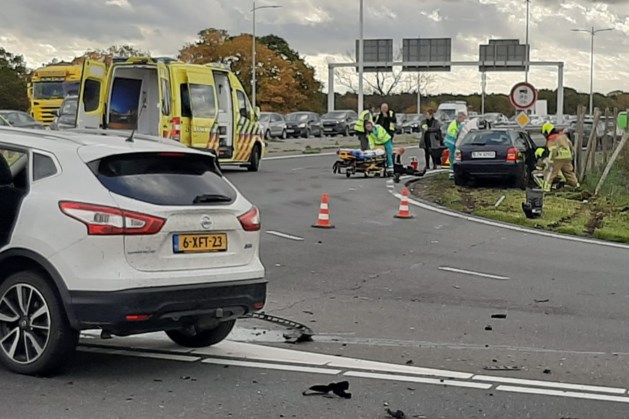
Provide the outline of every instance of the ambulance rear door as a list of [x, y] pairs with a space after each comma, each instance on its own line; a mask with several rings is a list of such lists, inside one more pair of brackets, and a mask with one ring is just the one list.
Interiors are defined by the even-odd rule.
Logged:
[[225, 71], [215, 70], [213, 72], [217, 94], [219, 111], [218, 116], [219, 150], [219, 158], [231, 161], [234, 157], [234, 138], [235, 134], [234, 125], [234, 112], [237, 111], [232, 94], [233, 90], [229, 78], [229, 73]]
[[205, 69], [197, 71], [191, 70], [187, 70], [188, 90], [191, 118], [191, 147], [203, 149], [212, 148], [210, 142], [210, 137], [215, 120], [216, 121], [218, 112], [216, 94], [212, 73]]
[[101, 128], [105, 109], [105, 97], [106, 99], [108, 77], [105, 63], [99, 61], [85, 60], [83, 64], [83, 70], [79, 93], [79, 99], [77, 109], [77, 115], [76, 124], [77, 128]]
[[169, 69], [165, 63], [159, 62], [158, 64], [159, 88], [159, 92], [161, 113], [158, 133], [159, 131], [162, 137], [169, 138], [171, 134], [171, 116], [174, 110], [173, 107], [171, 81]]

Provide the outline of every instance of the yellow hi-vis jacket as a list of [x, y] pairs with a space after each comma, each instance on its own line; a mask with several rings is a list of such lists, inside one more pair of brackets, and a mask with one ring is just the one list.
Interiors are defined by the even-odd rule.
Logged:
[[549, 157], [550, 162], [559, 161], [571, 161], [573, 156], [572, 148], [573, 148], [572, 144], [566, 135], [562, 134], [555, 134], [548, 137], [547, 146], [550, 154]]
[[374, 149], [376, 145], [382, 145], [386, 143], [391, 140], [391, 136], [388, 133], [382, 126], [378, 125], [374, 125], [372, 132], [368, 135], [368, 139], [369, 143], [371, 149]]
[[357, 120], [354, 128], [355, 132], [360, 133], [365, 133], [365, 123], [368, 122], [373, 122], [372, 115], [370, 111], [369, 110], [365, 110], [360, 114], [358, 119]]

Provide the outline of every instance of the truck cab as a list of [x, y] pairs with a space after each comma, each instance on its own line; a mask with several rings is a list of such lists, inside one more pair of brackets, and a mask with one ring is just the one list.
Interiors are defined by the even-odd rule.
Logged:
[[77, 127], [127, 130], [149, 135], [162, 136], [196, 149], [215, 151], [222, 164], [234, 164], [247, 167], [250, 171], [257, 171], [264, 151], [264, 141], [256, 110], [252, 107], [240, 82], [229, 68], [219, 64], [197, 65], [166, 58], [134, 57], [127, 59], [116, 59], [108, 70], [102, 62], [84, 61], [84, 75], [81, 85], [77, 118]]

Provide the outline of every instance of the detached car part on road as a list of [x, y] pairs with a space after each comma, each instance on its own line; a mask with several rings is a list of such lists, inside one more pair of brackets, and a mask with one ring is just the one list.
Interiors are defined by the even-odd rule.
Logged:
[[504, 178], [512, 181], [515, 186], [524, 189], [530, 184], [531, 174], [535, 168], [535, 145], [527, 132], [520, 130], [508, 130], [492, 129], [488, 130], [470, 131], [457, 145], [454, 166], [454, 180], [456, 185], [465, 186], [471, 179], [480, 178]]
[[164, 330], [175, 343], [190, 347], [210, 346], [225, 339], [239, 317], [263, 308], [266, 294], [263, 266], [259, 258], [260, 214], [218, 170], [214, 153], [193, 150], [169, 140], [117, 132], [93, 134], [77, 131], [66, 131], [58, 134], [2, 128], [0, 132], [0, 362], [9, 369], [23, 374], [49, 374], [58, 369], [77, 345], [80, 329], [101, 329], [103, 333], [122, 336]]

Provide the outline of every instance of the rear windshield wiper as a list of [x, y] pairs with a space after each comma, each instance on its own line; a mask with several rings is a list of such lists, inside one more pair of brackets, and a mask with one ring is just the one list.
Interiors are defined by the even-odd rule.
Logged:
[[193, 203], [194, 204], [216, 203], [219, 202], [231, 202], [233, 199], [225, 195], [219, 194], [206, 194], [204, 195], [199, 195], [194, 198]]

